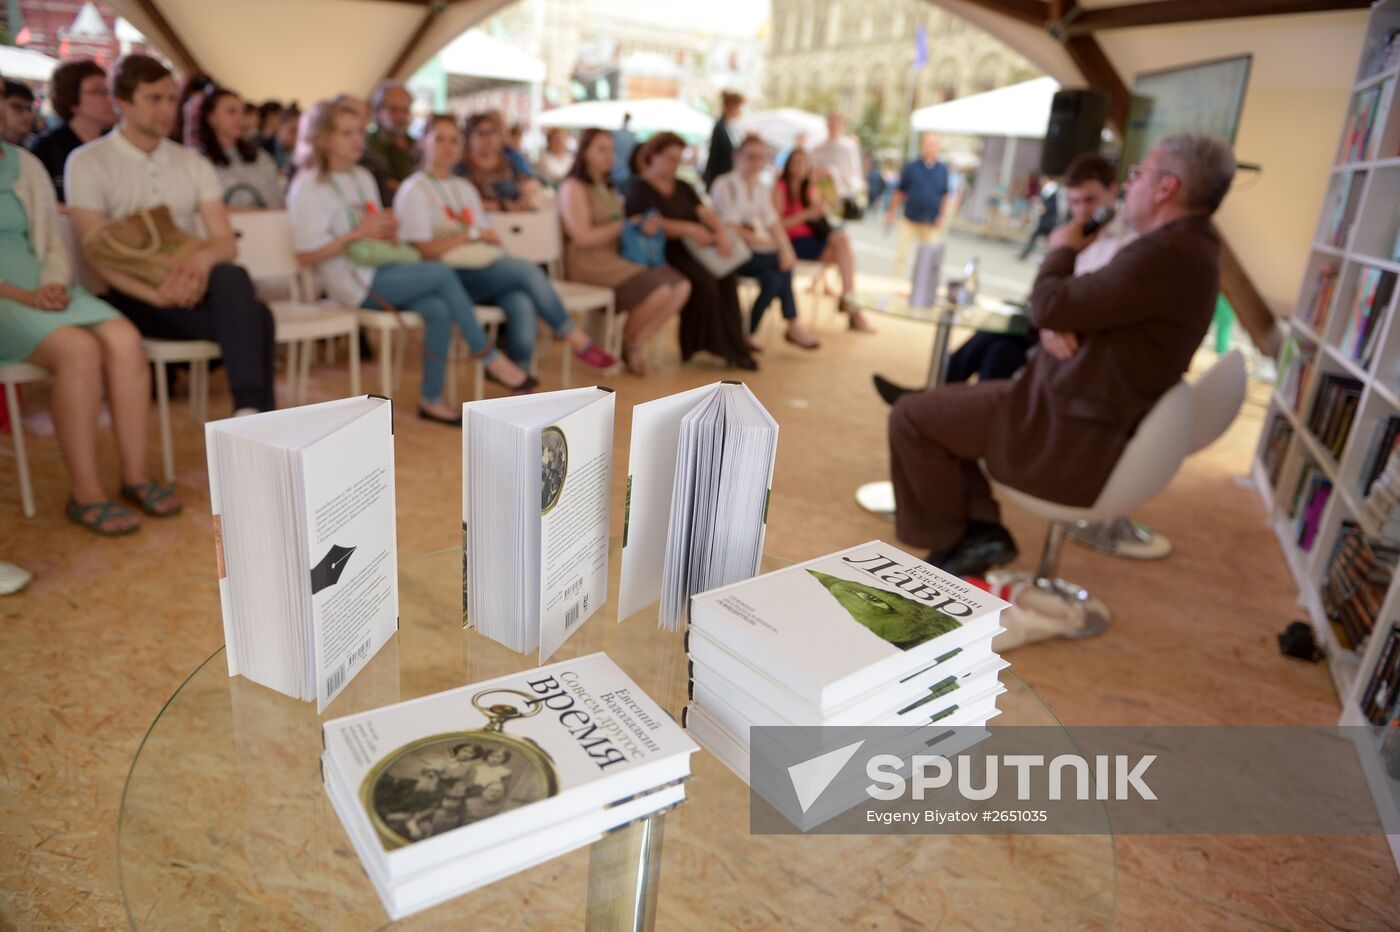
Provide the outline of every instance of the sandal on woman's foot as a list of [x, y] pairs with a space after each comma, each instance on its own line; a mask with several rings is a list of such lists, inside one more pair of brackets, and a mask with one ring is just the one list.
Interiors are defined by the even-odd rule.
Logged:
[[622, 352], [623, 363], [627, 372], [636, 376], [646, 376], [649, 372], [644, 359], [645, 353], [641, 347], [633, 346], [624, 346]]
[[821, 347], [821, 342], [804, 331], [798, 330], [795, 335], [792, 329], [784, 333], [784, 340], [789, 343], [804, 349], [813, 350]]
[[[182, 509], [182, 504], [175, 495], [174, 485], [162, 485], [153, 481], [135, 485], [122, 484], [120, 491], [123, 498], [141, 508], [146, 514], [156, 517], [168, 517], [179, 513]], [[173, 508], [163, 504], [173, 500]]]
[[867, 333], [872, 333], [876, 332], [875, 328], [869, 322], [861, 311], [853, 309], [848, 312], [848, 321], [849, 329], [853, 331]]
[[527, 374], [521, 383], [513, 385], [500, 378], [487, 369], [485, 373], [486, 379], [490, 381], [505, 387], [515, 394], [522, 394], [532, 392], [540, 383], [534, 376]]
[[128, 518], [135, 519], [137, 516], [127, 508], [111, 501], [96, 502], [83, 504], [70, 498], [65, 509], [68, 519], [99, 535], [114, 537], [133, 533], [140, 528], [139, 522], [128, 526], [115, 528], [108, 527], [109, 522]]
[[575, 357], [586, 365], [599, 370], [606, 371], [615, 368], [618, 364], [618, 360], [604, 350], [596, 342], [589, 342], [585, 347], [575, 352]]

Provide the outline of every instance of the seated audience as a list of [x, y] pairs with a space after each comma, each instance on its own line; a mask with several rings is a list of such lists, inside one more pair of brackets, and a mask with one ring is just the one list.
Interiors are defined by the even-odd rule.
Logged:
[[666, 132], [654, 136], [641, 148], [640, 171], [631, 181], [624, 206], [629, 216], [644, 215], [653, 210], [660, 214], [666, 239], [666, 260], [691, 283], [692, 291], [680, 314], [681, 359], [687, 360], [701, 349], [714, 354], [732, 366], [747, 370], [757, 370], [746, 339], [737, 293], [737, 276], [733, 273], [717, 279], [686, 247], [687, 241], [698, 247], [714, 246], [720, 255], [728, 258], [733, 252], [732, 234], [689, 184], [676, 178], [686, 144], [678, 135]]
[[1071, 506], [1089, 506], [1096, 500], [1137, 424], [1161, 396], [1180, 380], [1211, 322], [1219, 287], [1219, 241], [1210, 220], [1232, 183], [1236, 163], [1227, 143], [1217, 137], [1185, 133], [1166, 136], [1129, 174], [1123, 219], [1138, 236], [1101, 269], [1076, 277], [1076, 260], [1094, 240], [1076, 220], [1054, 230], [1031, 294], [1029, 312], [1036, 327], [1062, 335], [1030, 357], [1020, 378], [939, 387], [901, 397], [891, 412], [889, 435], [898, 538], [932, 550], [927, 561], [957, 575], [973, 575], [1014, 559], [1017, 552], [978, 461], [999, 481], [1037, 497]]
[[[478, 242], [500, 247], [477, 191], [469, 182], [452, 174], [452, 169], [461, 160], [464, 140], [451, 115], [434, 116], [422, 138], [423, 169], [404, 182], [394, 203], [401, 240], [415, 247], [425, 260], [453, 261], [452, 254], [461, 247]], [[453, 270], [472, 301], [499, 306], [507, 317], [504, 339], [506, 355], [525, 370], [531, 366], [539, 320], [544, 322], [557, 339], [563, 340], [574, 355], [587, 365], [601, 370], [611, 369], [618, 362], [577, 328], [543, 270], [537, 264], [497, 252], [486, 264], [454, 265]]]
[[175, 224], [186, 233], [206, 239], [204, 247], [175, 266], [157, 288], [126, 271], [104, 266], [89, 252], [91, 265], [109, 288], [104, 297], [150, 338], [217, 341], [230, 387], [235, 415], [274, 410], [274, 321], [270, 310], [257, 299], [248, 273], [234, 262], [238, 251], [222, 198], [222, 190], [211, 165], [203, 157], [169, 140], [177, 109], [175, 81], [163, 65], [144, 55], [128, 55], [117, 62], [112, 78], [112, 92], [121, 116], [118, 130], [75, 151], [68, 159], [64, 178], [78, 239], [85, 243], [105, 224], [151, 208], [166, 206]]
[[548, 130], [546, 136], [546, 147], [541, 156], [538, 166], [538, 174], [541, 179], [552, 187], [557, 188], [567, 176], [574, 162], [574, 154], [570, 151], [568, 136], [562, 128], [554, 127]]
[[384, 310], [409, 309], [424, 318], [423, 365], [419, 405], [420, 418], [460, 426], [461, 414], [444, 403], [443, 390], [454, 324], [492, 378], [517, 391], [529, 391], [538, 383], [493, 347], [475, 315], [475, 306], [451, 268], [435, 262], [376, 264], [370, 249], [351, 247], [361, 243], [396, 244], [398, 229], [394, 213], [383, 209], [371, 173], [358, 164], [364, 152], [365, 124], [355, 109], [328, 101], [315, 104], [302, 118], [296, 156], [299, 170], [287, 199], [297, 257], [304, 266], [316, 269], [332, 300], [346, 307]]
[[827, 217], [827, 207], [816, 193], [810, 170], [810, 160], [804, 149], [794, 149], [788, 157], [773, 194], [774, 203], [781, 216], [788, 236], [798, 259], [836, 264], [841, 277], [842, 293], [837, 308], [847, 314], [850, 330], [873, 332], [873, 327], [852, 301], [856, 285], [854, 252], [848, 234], [843, 230], [834, 228]]
[[375, 130], [368, 136], [363, 164], [375, 176], [382, 204], [392, 203], [400, 185], [416, 171], [418, 162], [413, 141], [407, 133], [411, 119], [412, 96], [400, 81], [384, 81], [376, 88], [372, 100]]
[[99, 415], [105, 390], [116, 442], [122, 497], [152, 516], [171, 516], [182, 506], [173, 488], [152, 481], [146, 462], [150, 374], [140, 335], [131, 323], [80, 286], [70, 286], [72, 271], [60, 229], [57, 205], [45, 166], [32, 155], [7, 143], [0, 147], [0, 302], [0, 365], [26, 360], [47, 370], [54, 376], [51, 414], [72, 488], [66, 510], [69, 519], [103, 536], [136, 531], [141, 521], [130, 509], [109, 500], [98, 472]]
[[464, 132], [466, 142], [461, 174], [478, 190], [486, 210], [499, 211], [530, 211], [539, 209], [540, 182], [521, 170], [507, 157], [502, 122], [494, 112], [472, 115], [465, 121]]
[[[644, 348], [669, 320], [678, 314], [691, 295], [691, 285], [677, 270], [665, 265], [653, 267], [629, 261], [619, 253], [625, 223], [622, 201], [610, 182], [616, 162], [611, 134], [604, 130], [588, 129], [580, 137], [577, 156], [559, 191], [558, 206], [565, 234], [565, 278], [569, 280], [611, 288], [614, 292], [616, 311], [627, 315], [622, 334], [622, 357], [627, 370], [636, 375], [645, 375]], [[661, 231], [661, 217], [656, 213], [647, 219], [640, 216], [632, 218], [648, 236]]]
[[42, 162], [52, 179], [59, 202], [67, 201], [64, 183], [64, 166], [69, 155], [80, 146], [95, 140], [111, 129], [117, 120], [109, 90], [106, 73], [97, 63], [86, 59], [66, 62], [57, 67], [52, 75], [50, 94], [53, 107], [62, 124], [41, 134], [30, 147], [31, 152]]
[[25, 85], [16, 81], [4, 80], [4, 141], [14, 146], [25, 147], [33, 139], [36, 113], [35, 108], [35, 99], [32, 90]]
[[242, 134], [244, 109], [238, 94], [226, 88], [214, 87], [204, 94], [193, 131], [194, 149], [204, 155], [213, 165], [222, 189], [224, 202], [231, 207], [247, 209], [280, 209], [284, 203], [281, 181], [273, 157]]
[[258, 107], [250, 101], [244, 103], [241, 137], [256, 146], [259, 144], [260, 119]]
[[216, 84], [208, 75], [201, 72], [194, 72], [186, 75], [180, 87], [176, 119], [170, 138], [174, 141], [183, 145], [192, 146], [194, 129], [205, 93]]
[[[506, 158], [517, 172], [525, 177], [539, 179], [524, 151], [524, 126], [519, 123], [513, 123], [504, 132], [504, 149]], [[504, 116], [498, 109], [489, 112], [495, 119], [500, 126], [505, 127], [506, 123]]]
[[[713, 205], [721, 220], [737, 233], [751, 249], [752, 257], [738, 269], [737, 274], [758, 279], [761, 289], [750, 311], [749, 333], [756, 332], [764, 313], [775, 298], [779, 300], [787, 324], [785, 340], [805, 349], [815, 349], [821, 344], [803, 329], [798, 320], [791, 274], [796, 263], [796, 255], [774, 206], [771, 188], [761, 178], [768, 159], [768, 148], [758, 136], [749, 136], [744, 139], [736, 153], [737, 169], [716, 178], [710, 190]], [[750, 350], [758, 348], [750, 341]]]
[[294, 155], [302, 112], [293, 104], [279, 113], [277, 125], [272, 140], [271, 151], [280, 173], [285, 177], [290, 177], [294, 170]]

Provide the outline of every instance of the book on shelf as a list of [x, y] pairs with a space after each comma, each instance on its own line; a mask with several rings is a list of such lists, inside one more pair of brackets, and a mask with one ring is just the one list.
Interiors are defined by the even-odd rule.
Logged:
[[615, 400], [614, 390], [599, 386], [470, 402], [463, 404], [463, 620], [484, 635], [516, 651], [537, 651], [542, 663], [607, 600], [611, 478]]
[[1365, 488], [1365, 497], [1363, 501], [1365, 516], [1377, 530], [1380, 537], [1387, 540], [1400, 540], [1400, 438], [1394, 438], [1385, 455], [1384, 466]]
[[760, 566], [778, 437], [778, 424], [744, 383], [738, 382], [720, 382], [634, 406], [628, 469], [618, 616], [621, 621], [660, 598], [659, 625], [672, 631], [682, 626], [691, 594], [752, 577]]
[[1382, 541], [1370, 539], [1359, 525], [1351, 521], [1343, 521], [1327, 564], [1321, 596], [1328, 621], [1343, 648], [1350, 650], [1361, 650], [1373, 629], [1400, 556], [1400, 548]]
[[1278, 367], [1280, 374], [1278, 385], [1279, 394], [1294, 411], [1301, 410], [1305, 390], [1316, 362], [1318, 351], [1316, 345], [1290, 336], [1285, 342], [1280, 355]]
[[1312, 329], [1314, 333], [1320, 334], [1324, 333], [1340, 273], [1339, 264], [1327, 263], [1316, 274], [1310, 298], [1300, 315], [1302, 322]]
[[1400, 417], [1392, 416], [1376, 422], [1363, 462], [1360, 486], [1363, 498], [1369, 494], [1372, 486], [1390, 462], [1400, 440]]
[[1352, 220], [1358, 205], [1360, 193], [1364, 185], [1359, 173], [1347, 171], [1335, 175], [1329, 185], [1322, 215], [1323, 219], [1322, 240], [1328, 246], [1340, 248], [1346, 243]]
[[1322, 516], [1331, 493], [1332, 484], [1322, 469], [1316, 463], [1309, 461], [1304, 464], [1295, 487], [1288, 515], [1293, 523], [1295, 541], [1302, 550], [1310, 551], [1315, 540]]
[[1353, 378], [1331, 374], [1325, 374], [1319, 379], [1308, 424], [1309, 429], [1313, 435], [1336, 460], [1340, 459], [1360, 402], [1363, 386], [1361, 382]]
[[1374, 85], [1357, 93], [1353, 99], [1344, 134], [1342, 155], [1339, 161], [1345, 163], [1364, 161], [1368, 157], [1378, 105], [1381, 99], [1384, 85]]
[[1387, 632], [1379, 653], [1377, 662], [1362, 690], [1359, 703], [1360, 711], [1368, 723], [1377, 726], [1386, 725], [1397, 713], [1397, 705], [1400, 701], [1400, 626], [1392, 625]]
[[1340, 346], [1348, 356], [1365, 367], [1369, 367], [1378, 334], [1382, 328], [1382, 321], [1395, 287], [1396, 277], [1395, 273], [1372, 267], [1365, 267], [1359, 272], [1345, 331]]
[[1294, 432], [1292, 424], [1286, 416], [1276, 413], [1270, 424], [1261, 451], [1261, 459], [1269, 480], [1271, 487], [1277, 487], [1285, 460], [1285, 455]]
[[388, 914], [396, 919], [596, 841], [608, 832], [683, 803], [695, 744], [670, 717], [603, 653], [595, 654], [481, 682], [327, 722], [323, 727], [322, 775], [327, 794]]
[[379, 396], [362, 396], [206, 423], [206, 449], [228, 671], [324, 709], [398, 629], [398, 607], [393, 428], [390, 400]]
[[1360, 69], [1360, 80], [1365, 80], [1384, 72], [1400, 67], [1400, 30], [1391, 29], [1376, 37], [1375, 41], [1368, 44]]

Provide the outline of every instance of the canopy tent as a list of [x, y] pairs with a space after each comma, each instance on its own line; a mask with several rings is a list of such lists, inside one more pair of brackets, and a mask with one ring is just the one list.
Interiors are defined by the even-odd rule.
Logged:
[[692, 140], [706, 137], [711, 133], [714, 121], [711, 117], [677, 100], [668, 98], [650, 98], [633, 100], [591, 101], [569, 105], [542, 113], [539, 120], [540, 126], [579, 129], [594, 127], [610, 130], [621, 129], [624, 114], [631, 113], [630, 129], [643, 134], [670, 131]]
[[57, 60], [36, 51], [10, 46], [0, 46], [0, 75], [8, 79], [20, 81], [47, 82], [58, 64]]
[[531, 84], [543, 82], [546, 75], [546, 67], [544, 62], [478, 29], [472, 29], [462, 34], [447, 45], [439, 54], [440, 63], [447, 75], [459, 75], [490, 80]]
[[817, 114], [795, 108], [781, 108], [744, 114], [738, 121], [738, 128], [743, 135], [757, 134], [769, 145], [779, 149], [785, 149], [794, 146], [798, 135], [805, 135], [805, 146], [809, 149], [826, 141], [828, 134], [825, 118]]
[[1262, 171], [1234, 188], [1215, 218], [1227, 244], [1222, 254], [1222, 287], [1257, 344], [1270, 351], [1278, 344], [1274, 316], [1291, 310], [1301, 281], [1358, 60], [1366, 21], [1367, 0], [1159, 0], [1142, 3], [1119, 0], [928, 0], [992, 33], [1065, 86], [1089, 86], [1111, 94], [1111, 122], [1120, 129], [1127, 117], [1130, 87], [1138, 74], [1251, 53], [1253, 63], [1235, 145], [1238, 160], [1262, 166]]
[[914, 130], [973, 136], [1005, 136], [1039, 140], [1045, 136], [1053, 96], [1061, 87], [1053, 77], [1042, 77], [1025, 82], [919, 109], [912, 114], [911, 121]]

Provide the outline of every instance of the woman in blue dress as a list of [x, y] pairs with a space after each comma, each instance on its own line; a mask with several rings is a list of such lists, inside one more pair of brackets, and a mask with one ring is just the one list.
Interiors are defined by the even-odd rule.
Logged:
[[34, 155], [5, 143], [0, 148], [0, 364], [25, 361], [50, 371], [53, 377], [51, 415], [72, 488], [66, 510], [69, 519], [97, 533], [110, 536], [131, 533], [140, 526], [140, 517], [131, 509], [110, 500], [99, 475], [97, 450], [99, 413], [105, 390], [117, 446], [122, 498], [151, 516], [174, 515], [182, 506], [172, 487], [152, 481], [146, 465], [147, 423], [150, 401], [150, 374], [139, 332], [127, 319], [81, 287], [69, 287], [71, 269], [60, 229], [55, 195], [47, 172]]

